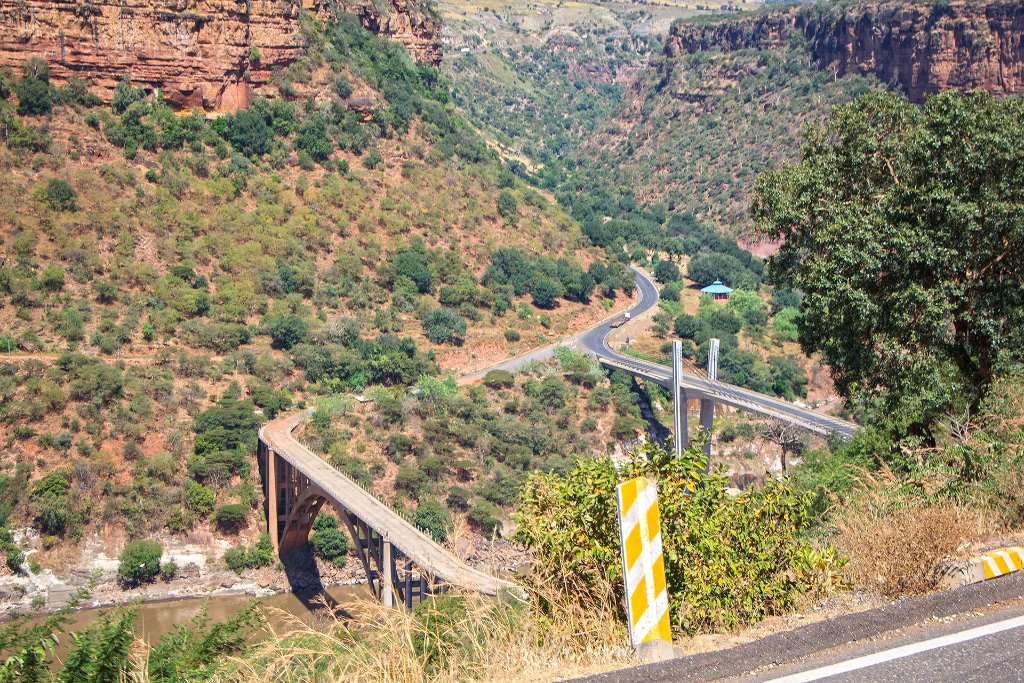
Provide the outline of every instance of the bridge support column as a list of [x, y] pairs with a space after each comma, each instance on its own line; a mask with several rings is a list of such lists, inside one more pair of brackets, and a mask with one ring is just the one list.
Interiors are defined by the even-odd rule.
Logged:
[[386, 537], [382, 541], [382, 560], [380, 569], [381, 579], [381, 598], [384, 605], [389, 608], [395, 607], [395, 595], [393, 578], [396, 573], [392, 544]]
[[279, 532], [278, 495], [277, 460], [277, 455], [273, 450], [267, 449], [266, 477], [268, 490], [266, 495], [268, 507], [268, 531], [274, 551], [278, 552], [280, 543]]
[[672, 343], [672, 397], [674, 416], [674, 453], [677, 458], [681, 457], [682, 453], [689, 445], [687, 406], [687, 393], [681, 386], [682, 372], [682, 343], [675, 339]]
[[708, 466], [710, 466], [711, 446], [711, 430], [713, 426], [715, 407], [715, 401], [708, 399], [702, 399], [700, 406], [700, 420], [701, 426], [707, 433], [707, 440], [703, 448], [704, 453], [708, 456]]

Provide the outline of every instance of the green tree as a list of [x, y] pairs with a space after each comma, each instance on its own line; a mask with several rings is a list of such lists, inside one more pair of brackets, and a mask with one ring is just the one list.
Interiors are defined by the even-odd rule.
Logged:
[[418, 505], [414, 518], [414, 524], [437, 542], [442, 542], [446, 540], [452, 528], [452, 519], [449, 511], [434, 500], [425, 500]]
[[133, 86], [131, 78], [128, 74], [124, 74], [115, 89], [111, 102], [111, 106], [113, 113], [120, 115], [124, 113], [131, 105], [144, 99], [145, 95], [143, 88]]
[[507, 190], [503, 190], [499, 194], [497, 202], [497, 209], [499, 214], [510, 224], [515, 224], [518, 219], [518, 203], [514, 195]]
[[285, 315], [269, 316], [264, 321], [267, 332], [271, 336], [272, 348], [288, 350], [303, 341], [308, 331], [308, 324], [299, 316], [289, 314]]
[[563, 293], [558, 283], [550, 278], [544, 277], [540, 277], [535, 283], [532, 296], [534, 305], [540, 308], [547, 309], [551, 309], [556, 307], [558, 298]]
[[217, 527], [222, 531], [229, 533], [236, 533], [245, 525], [248, 515], [248, 510], [245, 505], [238, 503], [231, 503], [218, 507], [215, 511], [212, 518]]
[[1024, 102], [1016, 98], [1000, 102], [988, 95], [947, 93], [929, 98], [922, 108], [911, 104], [902, 96], [874, 92], [836, 111], [826, 127], [809, 130], [800, 161], [759, 178], [752, 213], [763, 235], [779, 239], [782, 247], [770, 261], [772, 282], [804, 291], [799, 326], [801, 344], [807, 353], [822, 352], [841, 394], [858, 398], [879, 397], [909, 432], [932, 438], [931, 425], [951, 409], [976, 412], [1002, 366], [1020, 360], [1024, 342], [1024, 186]]
[[18, 98], [17, 114], [31, 116], [49, 114], [52, 109], [52, 95], [49, 80], [49, 69], [47, 63], [39, 57], [33, 57], [26, 61], [24, 68], [24, 75], [14, 84], [14, 90]]
[[338, 566], [343, 566], [348, 550], [347, 538], [344, 532], [335, 527], [329, 527], [316, 530], [312, 535], [310, 541], [315, 553]]
[[78, 195], [70, 183], [60, 178], [51, 178], [38, 194], [39, 199], [47, 206], [51, 209], [57, 211], [76, 211], [78, 207], [77, 202]]
[[127, 544], [120, 558], [118, 573], [119, 579], [128, 586], [135, 586], [152, 581], [160, 573], [160, 560], [163, 551], [161, 545], [155, 541], [143, 539], [137, 539]]
[[[660, 261], [654, 269], [654, 274], [657, 279], [664, 283], [669, 283], [678, 281], [681, 276], [678, 266], [673, 261]], [[678, 294], [676, 298], [678, 299]]]
[[422, 323], [425, 332], [431, 343], [460, 345], [464, 342], [467, 329], [467, 324], [465, 319], [452, 309], [446, 308], [439, 308], [427, 313], [424, 317]]

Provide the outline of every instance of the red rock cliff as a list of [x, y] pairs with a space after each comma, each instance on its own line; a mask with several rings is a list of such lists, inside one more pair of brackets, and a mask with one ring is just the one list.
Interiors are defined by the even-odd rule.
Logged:
[[815, 6], [736, 19], [705, 25], [678, 23], [673, 27], [665, 48], [669, 56], [712, 49], [730, 50], [778, 47], [794, 39], [805, 41], [818, 63], [840, 76], [850, 72], [874, 73], [881, 81], [900, 85], [912, 101], [921, 102], [926, 94], [952, 89], [965, 90], [980, 88], [999, 96], [1024, 92], [1024, 4], [1018, 0], [993, 0], [989, 2], [960, 1], [950, 3], [888, 2], [833, 7]]
[[403, 43], [416, 59], [436, 65], [440, 62], [440, 21], [412, 0], [304, 0], [303, 4], [289, 0], [0, 0], [0, 64], [17, 68], [30, 56], [43, 56], [50, 64], [52, 77], [59, 82], [76, 73], [91, 80], [95, 93], [108, 98], [124, 73], [151, 89], [160, 89], [166, 99], [182, 107], [231, 110], [247, 106], [258, 91], [267, 85], [275, 68], [284, 68], [302, 54], [305, 43], [299, 23], [300, 5], [324, 18], [338, 6], [357, 15], [366, 28]]

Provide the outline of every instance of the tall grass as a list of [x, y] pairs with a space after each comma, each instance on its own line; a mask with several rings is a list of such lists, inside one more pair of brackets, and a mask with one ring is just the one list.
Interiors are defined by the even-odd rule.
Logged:
[[[547, 590], [532, 593], [528, 602], [512, 598], [494, 600], [474, 595], [450, 594], [428, 599], [414, 610], [388, 609], [376, 600], [366, 599], [344, 606], [348, 612], [359, 615], [358, 622], [335, 616], [312, 625], [284, 614], [274, 622], [287, 625], [274, 631], [268, 626], [264, 637], [244, 653], [230, 657], [211, 680], [222, 683], [322, 683], [341, 681], [394, 683], [416, 681], [547, 681], [619, 668], [635, 663], [624, 628], [615, 614], [613, 600], [586, 609]], [[150, 683], [140, 672], [131, 678], [138, 683]], [[143, 650], [136, 672], [145, 671]]]

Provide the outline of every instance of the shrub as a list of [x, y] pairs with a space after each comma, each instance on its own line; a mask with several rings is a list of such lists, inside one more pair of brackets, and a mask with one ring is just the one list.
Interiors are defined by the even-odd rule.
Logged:
[[240, 574], [244, 569], [270, 566], [274, 559], [274, 554], [271, 540], [269, 535], [265, 533], [260, 535], [259, 539], [252, 549], [242, 545], [229, 548], [224, 554], [223, 559], [228, 568]]
[[504, 330], [504, 337], [508, 343], [513, 343], [517, 342], [521, 340], [521, 335], [519, 331], [511, 329]]
[[344, 532], [336, 528], [325, 528], [315, 531], [312, 535], [310, 541], [315, 553], [338, 566], [344, 566], [348, 549], [347, 537]]
[[128, 74], [124, 74], [115, 89], [111, 102], [111, 108], [114, 114], [120, 115], [124, 113], [131, 105], [144, 99], [145, 93], [142, 87], [134, 87], [131, 78]]
[[455, 311], [448, 308], [440, 308], [429, 312], [424, 316], [422, 324], [428, 339], [434, 344], [444, 344], [461, 345], [464, 341], [467, 330], [467, 322]]
[[160, 567], [160, 572], [161, 578], [165, 581], [171, 581], [175, 576], [177, 571], [177, 567], [176, 563], [172, 561], [164, 562]]
[[472, 493], [466, 488], [459, 486], [452, 486], [446, 499], [446, 504], [452, 509], [464, 512], [468, 510], [470, 506], [470, 502], [472, 498]]
[[414, 498], [418, 499], [421, 494], [429, 485], [429, 480], [426, 473], [413, 464], [412, 466], [400, 466], [396, 475], [395, 485], [398, 490], [404, 491]]
[[557, 299], [563, 293], [558, 283], [551, 279], [546, 277], [537, 278], [533, 291], [533, 304], [538, 307], [544, 309], [553, 309], [557, 304]]
[[312, 527], [314, 531], [321, 531], [325, 529], [333, 529], [338, 528], [338, 520], [331, 514], [321, 512], [315, 519]]
[[848, 569], [856, 586], [868, 588], [891, 598], [924, 593], [935, 589], [941, 576], [937, 571], [940, 561], [952, 557], [967, 540], [985, 530], [981, 523], [981, 516], [948, 502], [929, 504], [922, 500], [897, 501], [873, 490], [869, 495], [873, 500], [844, 505], [837, 515], [835, 546], [849, 561]]
[[309, 328], [306, 323], [301, 317], [294, 315], [280, 315], [265, 319], [264, 324], [271, 339], [273, 348], [288, 350], [303, 341]]
[[501, 518], [501, 509], [489, 501], [483, 500], [472, 505], [467, 512], [467, 517], [469, 521], [487, 536], [492, 536], [500, 532], [502, 527]]
[[483, 380], [484, 385], [492, 389], [505, 389], [513, 387], [515, 383], [515, 378], [512, 372], [502, 370], [492, 370], [487, 373]]
[[157, 541], [139, 539], [131, 542], [127, 545], [121, 555], [118, 572], [119, 581], [128, 586], [136, 586], [150, 582], [160, 573], [160, 561], [162, 554], [162, 547]]
[[213, 509], [216, 498], [215, 492], [211, 489], [204, 486], [193, 480], [189, 480], [186, 484], [185, 489], [185, 502], [188, 509], [202, 516], [209, 514]]
[[174, 534], [185, 534], [191, 532], [195, 527], [197, 519], [196, 513], [182, 507], [176, 507], [168, 517], [166, 524], [167, 529]]
[[426, 253], [421, 249], [416, 248], [399, 251], [395, 254], [391, 262], [396, 277], [404, 277], [415, 283], [418, 293], [426, 293], [430, 291], [433, 284], [433, 278], [428, 265]]
[[25, 555], [20, 549], [15, 546], [7, 548], [5, 559], [6, 566], [14, 573], [21, 573], [25, 559]]
[[56, 264], [52, 264], [45, 267], [40, 274], [39, 280], [44, 289], [53, 292], [59, 291], [63, 289], [65, 285], [65, 270]]
[[17, 114], [25, 116], [45, 115], [51, 112], [53, 103], [50, 86], [48, 80], [37, 76], [25, 76], [15, 83], [14, 90], [18, 97]]
[[302, 126], [295, 141], [295, 150], [307, 153], [314, 161], [325, 161], [333, 151], [333, 146], [327, 133], [326, 125], [321, 115], [316, 113]]
[[670, 283], [677, 282], [681, 277], [678, 266], [673, 261], [660, 261], [654, 269], [654, 274], [656, 279], [663, 283]]
[[809, 522], [806, 497], [796, 495], [784, 482], [770, 481], [762, 490], [749, 490], [734, 498], [727, 493], [728, 478], [704, 472], [706, 460], [697, 443], [678, 459], [658, 444], [648, 443], [635, 450], [620, 468], [608, 458], [580, 460], [569, 474], [532, 473], [523, 488], [517, 520], [517, 540], [536, 552], [538, 579], [573, 588], [572, 594], [581, 605], [603, 597], [609, 581], [621, 595], [621, 574], [615, 489], [618, 483], [641, 475], [657, 480], [665, 563], [672, 623], [684, 632], [713, 631], [753, 622], [792, 607], [801, 587], [793, 578], [804, 544], [799, 540]]
[[77, 194], [73, 187], [65, 180], [58, 178], [51, 178], [38, 194], [39, 199], [49, 208], [56, 211], [77, 211]]
[[499, 214], [510, 224], [514, 224], [518, 218], [518, 204], [514, 195], [506, 190], [502, 190], [499, 194], [497, 201], [497, 209]]
[[452, 521], [450, 513], [434, 500], [427, 500], [420, 503], [417, 509], [413, 520], [416, 527], [423, 531], [438, 543], [446, 540], [452, 526]]
[[247, 508], [242, 504], [227, 504], [217, 508], [213, 515], [213, 521], [219, 529], [227, 533], [237, 533], [241, 528], [245, 526], [248, 514]]

